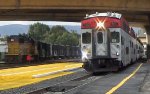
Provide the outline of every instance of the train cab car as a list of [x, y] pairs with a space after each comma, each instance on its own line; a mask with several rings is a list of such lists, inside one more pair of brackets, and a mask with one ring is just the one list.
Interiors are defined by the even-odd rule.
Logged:
[[[124, 66], [126, 66], [132, 62], [136, 60], [135, 57], [137, 49], [136, 50], [135, 46], [137, 42], [134, 32], [130, 33], [130, 29], [128, 23], [123, 17], [121, 14], [117, 13], [105, 12], [107, 13], [100, 13], [96, 12], [95, 14], [87, 15], [86, 16], [84, 20], [82, 20], [81, 25], [81, 48], [82, 54], [83, 68], [88, 71], [91, 72], [111, 71], [115, 71]], [[131, 50], [133, 50], [133, 51], [131, 54]]]
[[27, 62], [26, 60], [26, 56], [29, 55], [35, 55], [35, 46], [34, 41], [30, 38], [24, 35], [11, 35], [13, 36], [9, 36], [7, 40], [8, 46], [8, 52], [5, 57], [6, 57], [6, 62], [13, 63], [22, 63]]

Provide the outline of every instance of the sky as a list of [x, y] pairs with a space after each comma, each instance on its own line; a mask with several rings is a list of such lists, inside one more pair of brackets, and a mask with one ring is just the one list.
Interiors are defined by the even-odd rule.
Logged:
[[79, 26], [81, 25], [81, 23], [73, 22], [65, 22], [51, 21], [0, 21], [0, 26], [12, 24], [17, 24], [28, 25], [38, 22], [49, 25], [66, 25]]
[[[33, 24], [38, 22], [48, 25], [66, 25], [77, 26], [81, 26], [81, 23], [73, 22], [66, 22], [52, 21], [0, 21], [0, 26], [12, 24], [17, 24], [28, 25]], [[137, 32], [141, 31], [145, 32], [145, 30], [141, 28], [135, 27], [134, 26], [135, 33], [139, 33]]]

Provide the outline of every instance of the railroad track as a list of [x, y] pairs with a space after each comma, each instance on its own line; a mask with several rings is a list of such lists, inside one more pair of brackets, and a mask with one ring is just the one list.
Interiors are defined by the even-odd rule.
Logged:
[[69, 79], [65, 81], [58, 83], [55, 84], [51, 86], [46, 87], [36, 90], [25, 93], [28, 94], [74, 94], [79, 88], [84, 86], [98, 79], [99, 79], [103, 78], [107, 76], [107, 73], [103, 74], [97, 76], [93, 76], [92, 74], [86, 74], [79, 77], [79, 76], [72, 79]]

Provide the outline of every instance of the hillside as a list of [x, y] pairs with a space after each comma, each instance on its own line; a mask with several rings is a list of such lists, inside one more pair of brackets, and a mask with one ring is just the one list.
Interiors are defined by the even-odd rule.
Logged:
[[29, 26], [27, 25], [13, 24], [9, 25], [0, 26], [0, 33], [2, 36], [5, 35], [18, 35], [20, 33], [27, 33]]
[[[8, 25], [0, 26], [0, 34], [1, 36], [8, 35], [16, 35], [24, 33], [27, 33], [29, 28], [29, 25], [13, 24]], [[76, 32], [80, 34], [80, 29], [81, 31], [80, 26], [70, 26], [66, 25], [68, 26], [63, 26], [69, 31], [73, 30], [78, 31]], [[50, 27], [52, 27], [51, 25]]]

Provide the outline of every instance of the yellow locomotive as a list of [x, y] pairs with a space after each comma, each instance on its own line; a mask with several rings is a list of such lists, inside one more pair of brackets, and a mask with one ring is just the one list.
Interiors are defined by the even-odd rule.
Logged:
[[32, 39], [27, 37], [28, 36], [21, 35], [17, 36], [19, 35], [11, 35], [13, 36], [9, 36], [7, 40], [8, 46], [8, 53], [6, 55], [6, 62], [13, 63], [21, 63], [26, 62], [26, 59], [27, 55], [30, 55], [34, 57], [37, 55], [35, 48], [35, 43]]

